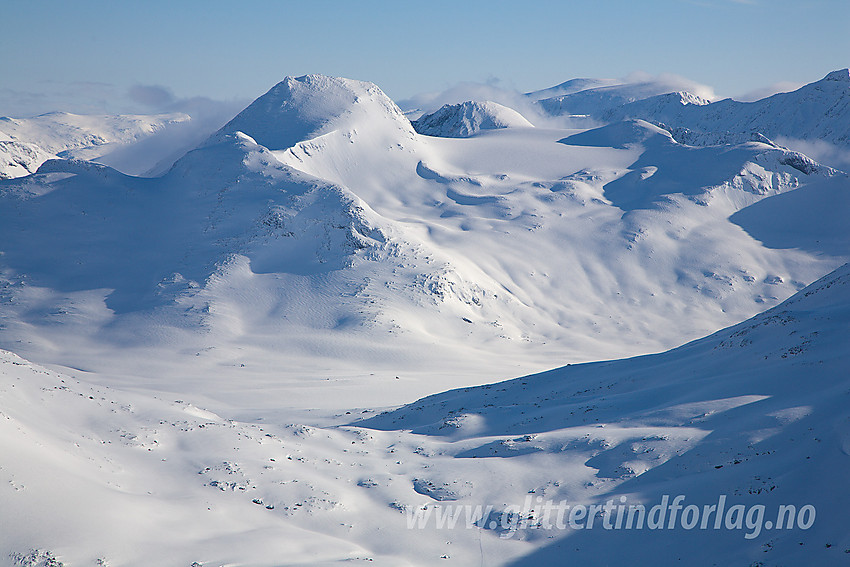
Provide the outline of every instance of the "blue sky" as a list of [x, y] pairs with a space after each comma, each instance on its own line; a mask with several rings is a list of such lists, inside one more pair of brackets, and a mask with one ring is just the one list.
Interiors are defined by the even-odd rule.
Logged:
[[462, 1], [332, 1], [328, 0], [223, 2], [218, 0], [76, 1], [3, 0], [0, 21], [0, 114], [16, 115], [53, 110], [88, 111], [122, 111], [160, 106], [172, 99], [196, 97], [238, 101], [254, 99], [285, 76], [317, 72], [374, 81], [396, 101], [418, 93], [444, 90], [461, 81], [490, 82], [524, 91], [547, 87], [578, 76], [622, 78], [636, 71], [677, 74], [713, 87], [719, 96], [738, 96], [772, 85], [788, 86], [817, 80], [831, 70], [850, 66], [850, 0], [728, 0]]

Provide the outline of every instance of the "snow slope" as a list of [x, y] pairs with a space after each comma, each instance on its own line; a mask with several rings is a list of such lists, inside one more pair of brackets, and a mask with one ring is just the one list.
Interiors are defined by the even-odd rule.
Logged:
[[[462, 139], [420, 135], [378, 86], [355, 80], [310, 75], [283, 80], [159, 177], [135, 177], [84, 159], [49, 159], [32, 174], [0, 181], [0, 347], [15, 353], [0, 352], [0, 504], [7, 529], [0, 531], [0, 555], [19, 565], [248, 565], [374, 563], [388, 565], [553, 564], [569, 556], [590, 563], [618, 563], [627, 548], [637, 564], [658, 565], [657, 548], [669, 549], [670, 564], [704, 548], [716, 564], [838, 563], [850, 547], [843, 521], [848, 500], [842, 484], [847, 466], [848, 265], [849, 244], [844, 219], [850, 188], [847, 175], [749, 133], [691, 146], [655, 123], [627, 117], [593, 129], [497, 128]], [[649, 503], [680, 493], [703, 505], [723, 494], [749, 504], [816, 504], [819, 519], [810, 530], [765, 531], [748, 540], [742, 530], [558, 533], [526, 527], [509, 534], [496, 528], [509, 505], [540, 498], [592, 504], [620, 497]], [[494, 506], [479, 529], [408, 529], [408, 515], [448, 503]], [[580, 84], [561, 87], [588, 109], [622, 108], [624, 102], [658, 89]], [[563, 368], [499, 384], [456, 390], [558, 366]], [[69, 144], [86, 128], [67, 119]], [[686, 95], [675, 94], [663, 100], [688, 109]]]
[[[849, 499], [843, 485], [850, 452], [850, 413], [847, 408], [850, 301], [850, 266], [841, 267], [775, 308], [735, 326], [666, 353], [625, 360], [575, 365], [502, 383], [445, 392], [384, 413], [349, 411], [336, 417], [343, 426], [317, 427], [289, 420], [285, 412], [270, 420], [248, 422], [203, 408], [194, 398], [136, 392], [128, 383], [113, 389], [44, 369], [7, 352], [0, 353], [2, 454], [16, 457], [2, 460], [1, 508], [17, 520], [0, 532], [0, 552], [16, 565], [218, 565], [341, 564], [361, 561], [381, 565], [517, 565], [560, 564], [565, 557], [594, 564], [617, 563], [626, 548], [634, 565], [670, 565], [690, 560], [696, 547], [704, 564], [840, 564], [850, 544], [843, 522]], [[604, 530], [600, 518], [592, 531], [544, 530], [540, 503], [549, 500], [593, 504], [625, 496], [628, 502], [658, 503], [662, 494], [687, 496], [685, 504], [712, 504], [724, 493], [731, 504], [765, 505], [769, 519], [779, 504], [815, 505], [818, 517], [809, 530], [749, 530]], [[493, 506], [481, 526], [468, 526], [462, 517], [453, 529], [426, 522], [410, 529], [407, 518], [417, 511], [444, 510], [447, 505]], [[507, 506], [529, 504], [527, 525], [509, 533], [496, 527]]]
[[[565, 557], [594, 564], [620, 563], [625, 549], [634, 565], [670, 565], [693, 561], [693, 549], [701, 549], [699, 563], [731, 565], [843, 564], [850, 544], [842, 519], [850, 502], [843, 480], [850, 461], [850, 373], [850, 265], [843, 266], [776, 307], [735, 326], [663, 354], [609, 362], [576, 365], [500, 383], [442, 393], [357, 423], [385, 431], [409, 431], [419, 437], [433, 482], [469, 483], [472, 488], [456, 500], [466, 504], [496, 504], [495, 514], [533, 494], [528, 528], [514, 535], [535, 551], [509, 562], [497, 549], [494, 535], [483, 535], [493, 547], [482, 546], [482, 560], [490, 564], [532, 565], [561, 563]], [[685, 495], [687, 504], [714, 504], [724, 493], [733, 504], [767, 506], [766, 519], [773, 520], [780, 504], [816, 506], [816, 522], [808, 529], [755, 532], [754, 526], [720, 530], [648, 530], [605, 530], [599, 522], [594, 530], [543, 530], [543, 500], [605, 504], [607, 500], [658, 503], [663, 495]], [[483, 549], [493, 550], [485, 560]]]
[[515, 110], [490, 101], [478, 102], [472, 100], [454, 105], [445, 105], [437, 111], [426, 115], [413, 122], [414, 127], [418, 133], [431, 136], [462, 138], [474, 135], [482, 130], [489, 130], [502, 128], [533, 127], [531, 123]]
[[[323, 404], [387, 405], [437, 389], [573, 362], [661, 351], [745, 318], [784, 299], [844, 260], [843, 247], [769, 247], [743, 230], [759, 223], [729, 221], [730, 216], [764, 200], [801, 189], [842, 195], [847, 177], [795, 153], [760, 142], [701, 148], [680, 145], [663, 130], [642, 121], [627, 121], [588, 131], [529, 128], [499, 129], [462, 139], [419, 136], [391, 100], [371, 83], [309, 75], [284, 80], [159, 178], [138, 178], [79, 160], [50, 160], [34, 175], [0, 182], [0, 276], [3, 281], [0, 344], [32, 359], [137, 380], [151, 388], [205, 395], [213, 408], [229, 408], [235, 399], [261, 413], [276, 407], [315, 408], [314, 393], [325, 388], [315, 376], [338, 376], [342, 382]], [[814, 217], [799, 221], [810, 239], [838, 243]], [[238, 388], [229, 377], [235, 367], [251, 388]], [[282, 368], [271, 380], [268, 369]]]
[[[367, 559], [370, 552], [345, 539], [299, 527], [299, 516], [332, 510], [336, 503], [312, 501], [314, 489], [303, 473], [313, 467], [296, 446], [301, 427], [275, 428], [276, 435], [266, 435], [264, 427], [230, 421], [185, 402], [101, 388], [37, 367], [10, 353], [0, 351], [0, 390], [3, 399], [0, 442], [4, 458], [0, 470], [3, 485], [0, 494], [4, 519], [15, 518], [0, 532], [0, 552], [6, 565], [44, 566], [99, 565], [179, 565], [206, 564], [275, 565], [307, 562], [330, 563]], [[251, 501], [274, 486], [280, 493], [290, 493], [288, 505], [258, 505]], [[260, 477], [247, 478], [240, 464], [245, 457], [259, 469]]]

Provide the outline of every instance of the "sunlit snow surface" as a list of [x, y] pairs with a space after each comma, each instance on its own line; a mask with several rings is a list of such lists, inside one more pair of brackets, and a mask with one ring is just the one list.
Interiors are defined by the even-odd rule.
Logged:
[[[0, 535], [0, 552], [22, 565], [146, 565], [270, 565], [371, 561], [387, 565], [616, 563], [626, 546], [636, 564], [659, 564], [657, 550], [686, 562], [694, 548], [711, 548], [711, 563], [824, 564], [845, 559], [848, 449], [848, 267], [804, 287], [847, 261], [848, 176], [755, 135], [688, 146], [656, 124], [626, 117], [587, 131], [521, 125], [465, 132], [462, 138], [419, 135], [394, 103], [371, 83], [311, 75], [286, 79], [159, 177], [141, 179], [82, 159], [46, 160], [35, 174], [0, 181], [0, 346], [43, 366], [4, 353], [1, 361], [0, 503], [7, 528]], [[750, 541], [737, 531], [590, 532], [522, 530], [508, 538], [491, 529], [407, 529], [406, 512], [446, 501], [503, 508], [529, 496], [594, 504], [621, 495], [651, 503], [666, 493], [707, 505], [723, 493], [749, 504], [815, 504], [819, 519], [811, 530], [762, 533]], [[743, 323], [663, 354], [609, 362], [574, 364], [664, 351], [771, 309]], [[499, 384], [422, 397], [568, 364], [573, 366]]]

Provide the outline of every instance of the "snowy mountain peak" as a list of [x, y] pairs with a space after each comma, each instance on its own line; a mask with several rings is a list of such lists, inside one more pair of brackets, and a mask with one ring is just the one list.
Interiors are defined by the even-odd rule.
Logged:
[[445, 105], [434, 113], [428, 114], [413, 123], [415, 130], [421, 134], [444, 137], [469, 137], [483, 130], [519, 127], [533, 127], [533, 125], [518, 112], [510, 108], [491, 101], [467, 101], [462, 103], [453, 105]]
[[850, 82], [850, 69], [846, 68], [844, 69], [838, 70], [831, 72], [824, 77], [823, 81]]
[[672, 98], [678, 98], [678, 101], [683, 105], [693, 104], [701, 106], [710, 104], [711, 101], [707, 99], [686, 91], [679, 91], [674, 93], [670, 93], [668, 96]]
[[239, 131], [246, 133], [260, 144], [272, 150], [284, 150], [304, 141], [341, 129], [350, 130], [358, 126], [369, 126], [377, 122], [392, 123], [395, 128], [412, 133], [410, 124], [395, 104], [374, 83], [320, 75], [307, 75], [299, 77], [287, 77], [250, 105], [214, 135], [211, 142], [221, 136]]

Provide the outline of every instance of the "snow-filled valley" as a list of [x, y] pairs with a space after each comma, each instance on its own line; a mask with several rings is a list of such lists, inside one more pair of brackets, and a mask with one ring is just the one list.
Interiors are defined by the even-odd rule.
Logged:
[[[185, 115], [90, 117], [54, 113], [29, 119], [0, 118], [0, 489], [0, 555], [15, 565], [320, 565], [360, 561], [388, 565], [487, 565], [622, 564], [626, 547], [634, 564], [778, 565], [843, 564], [850, 552], [844, 482], [850, 462], [850, 231], [850, 180], [839, 162], [824, 163], [784, 146], [786, 138], [846, 148], [850, 73], [842, 69], [811, 85], [753, 103], [714, 101], [661, 84], [579, 79], [526, 95], [516, 109], [486, 99], [449, 104], [411, 119], [372, 83], [317, 75], [286, 78], [178, 159], [173, 145], [151, 152], [159, 134], [192, 119]], [[772, 531], [764, 525], [723, 529], [637, 529], [548, 529], [547, 502], [585, 506], [656, 502], [684, 494], [686, 504], [764, 505], [769, 519], [780, 505], [814, 506], [818, 517], [811, 527]], [[472, 525], [436, 526], [441, 513], [490, 509]], [[707, 549], [703, 563], [688, 559], [693, 548]]]

